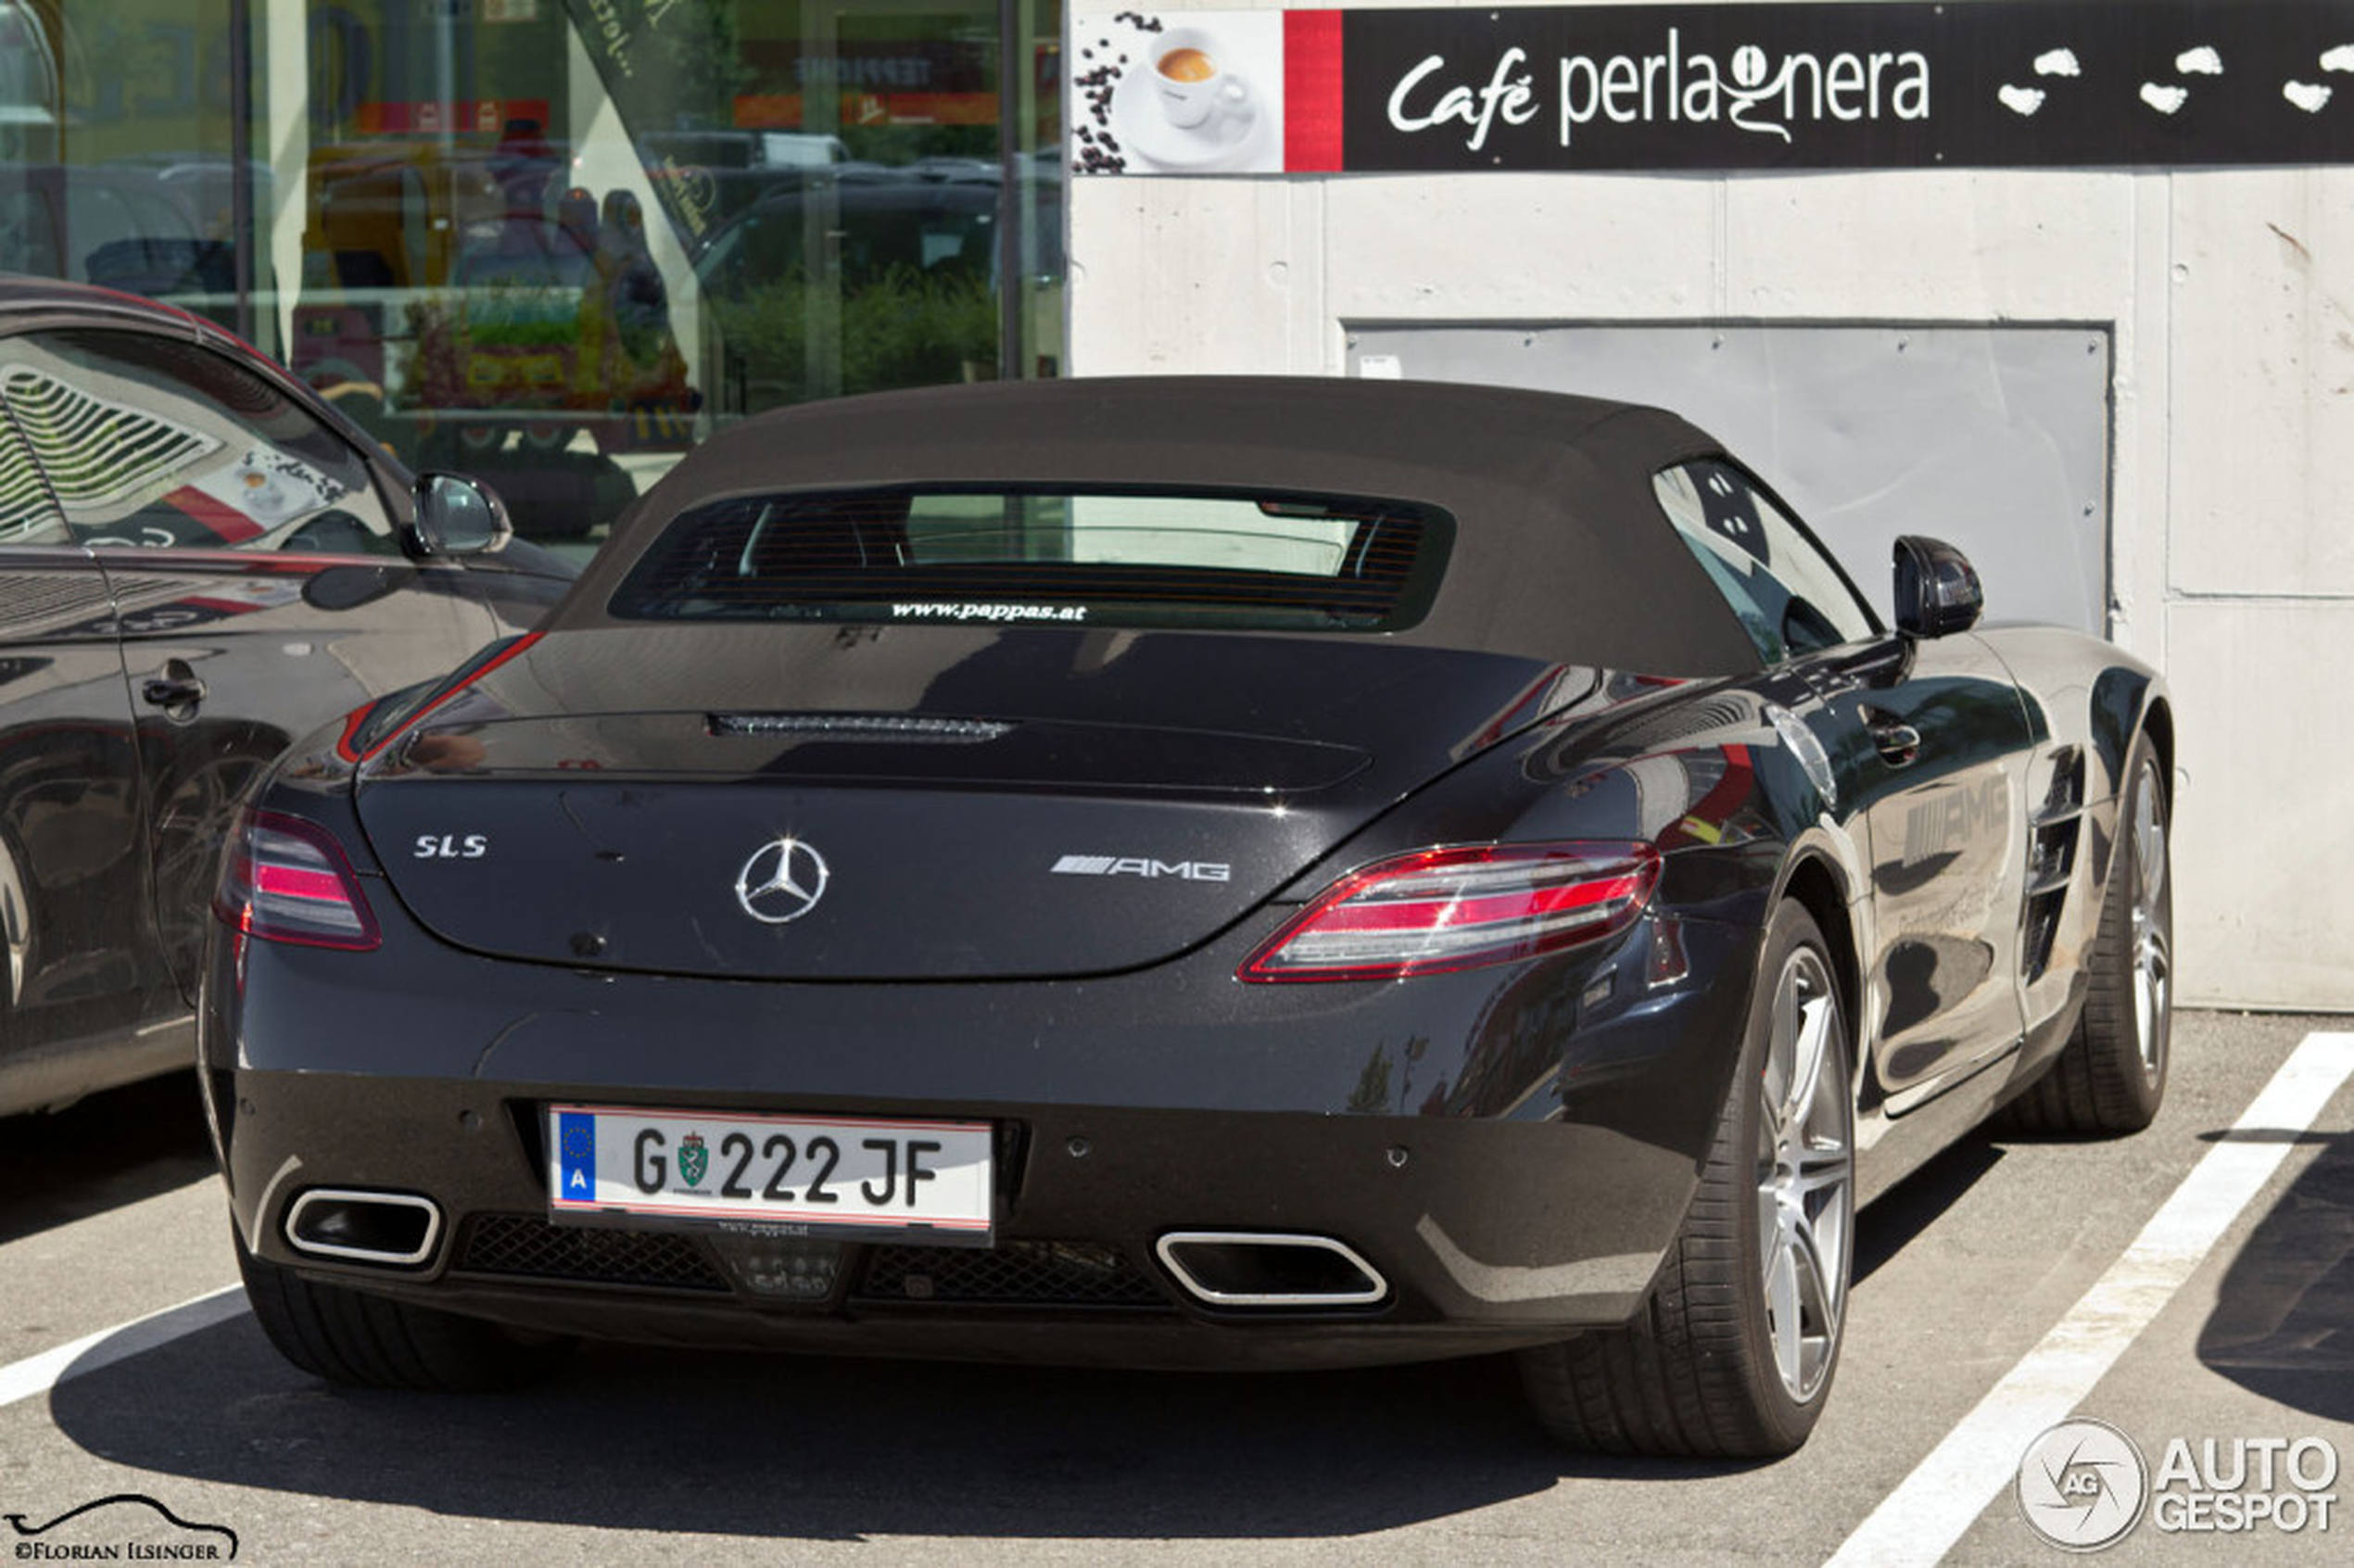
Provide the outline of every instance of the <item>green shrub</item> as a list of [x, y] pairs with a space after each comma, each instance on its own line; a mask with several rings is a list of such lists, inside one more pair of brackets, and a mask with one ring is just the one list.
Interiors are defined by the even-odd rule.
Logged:
[[[843, 294], [840, 305], [842, 392], [855, 393], [961, 381], [975, 373], [993, 374], [998, 327], [996, 297], [985, 280], [968, 276], [929, 276], [901, 268]], [[793, 273], [733, 300], [712, 301], [733, 382], [744, 388], [747, 411], [821, 396], [825, 389], [813, 387], [807, 336], [811, 313], [805, 282]]]

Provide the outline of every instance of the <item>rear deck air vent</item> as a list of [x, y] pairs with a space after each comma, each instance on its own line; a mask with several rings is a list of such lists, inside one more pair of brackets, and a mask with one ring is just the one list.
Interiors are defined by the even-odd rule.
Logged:
[[708, 714], [708, 732], [715, 737], [736, 736], [827, 740], [974, 742], [995, 740], [1013, 729], [1012, 724], [989, 720], [879, 714]]

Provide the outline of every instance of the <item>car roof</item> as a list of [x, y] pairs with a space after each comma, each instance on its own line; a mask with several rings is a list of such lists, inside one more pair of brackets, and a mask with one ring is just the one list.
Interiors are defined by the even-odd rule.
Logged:
[[1543, 392], [1447, 383], [1299, 377], [1174, 376], [986, 383], [837, 398], [753, 416], [705, 441], [632, 507], [557, 616], [557, 626], [607, 624], [603, 607], [633, 563], [677, 515], [716, 499], [767, 492], [966, 483], [1246, 488], [1411, 501], [1439, 507], [1457, 519], [1457, 539], [1430, 615], [1398, 639], [1660, 674], [1742, 674], [1759, 667], [1757, 650], [1658, 505], [1652, 477], [1668, 463], [1724, 454], [1719, 443], [1674, 414], [1641, 405]]

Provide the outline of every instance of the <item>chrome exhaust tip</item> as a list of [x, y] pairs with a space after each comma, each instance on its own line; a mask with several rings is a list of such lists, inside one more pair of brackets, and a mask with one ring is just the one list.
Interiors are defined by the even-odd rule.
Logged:
[[1179, 1283], [1198, 1301], [1219, 1308], [1322, 1308], [1368, 1306], [1383, 1301], [1389, 1295], [1386, 1280], [1358, 1252], [1335, 1238], [1314, 1235], [1248, 1232], [1187, 1231], [1166, 1233], [1156, 1244], [1157, 1256]]
[[284, 1228], [286, 1242], [295, 1249], [310, 1256], [395, 1266], [416, 1266], [432, 1257], [442, 1231], [442, 1214], [435, 1201], [417, 1194], [316, 1187], [300, 1195], [288, 1210]]

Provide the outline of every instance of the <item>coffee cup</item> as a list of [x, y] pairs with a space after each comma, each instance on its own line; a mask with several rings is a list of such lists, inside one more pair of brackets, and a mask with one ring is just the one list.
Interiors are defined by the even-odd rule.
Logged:
[[1152, 57], [1152, 78], [1162, 114], [1174, 128], [1189, 130], [1200, 128], [1214, 116], [1237, 113], [1251, 102], [1247, 82], [1226, 70], [1220, 58], [1218, 42], [1198, 29], [1173, 29], [1160, 35]]

